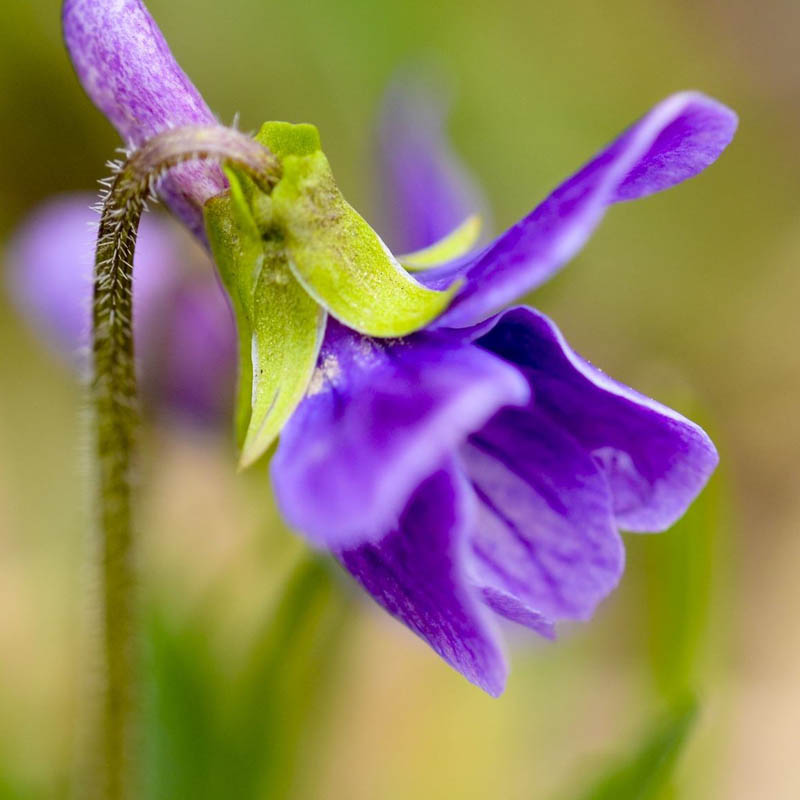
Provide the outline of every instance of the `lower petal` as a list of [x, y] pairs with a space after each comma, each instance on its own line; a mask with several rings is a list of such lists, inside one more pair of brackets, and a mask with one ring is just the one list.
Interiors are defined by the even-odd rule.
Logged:
[[668, 528], [681, 516], [704, 486], [719, 461], [713, 444], [702, 429], [676, 412], [613, 380], [583, 359], [571, 349], [554, 323], [541, 313], [529, 308], [516, 308], [499, 317], [496, 326], [479, 340], [480, 345], [515, 364], [527, 374], [536, 396], [536, 407], [554, 423], [562, 427], [590, 454], [602, 470], [611, 489], [616, 520], [622, 528], [633, 531], [659, 531]]
[[402, 514], [397, 526], [376, 543], [342, 551], [338, 555], [344, 566], [379, 604], [424, 640], [449, 664], [472, 682], [497, 697], [504, 689], [507, 667], [496, 636], [481, 604], [463, 573], [462, 565], [466, 534], [471, 521], [468, 490], [459, 474], [451, 468], [439, 471], [421, 485]]
[[567, 433], [534, 408], [503, 410], [462, 448], [461, 457], [478, 499], [477, 515], [471, 539], [470, 573], [473, 579], [500, 613], [531, 625], [537, 618], [542, 625], [551, 620], [589, 618], [600, 601], [616, 586], [624, 567], [624, 551], [614, 520], [608, 486], [591, 457]]

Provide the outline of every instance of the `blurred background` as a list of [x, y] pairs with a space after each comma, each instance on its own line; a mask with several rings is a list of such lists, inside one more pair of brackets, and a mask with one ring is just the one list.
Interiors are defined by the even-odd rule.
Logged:
[[[487, 190], [498, 231], [521, 217], [554, 186], [652, 104], [677, 89], [698, 88], [732, 106], [742, 121], [730, 150], [701, 177], [664, 194], [614, 208], [581, 256], [531, 300], [556, 320], [575, 348], [614, 376], [705, 424], [720, 449], [722, 466], [699, 502], [674, 531], [659, 537], [626, 536], [629, 567], [620, 588], [589, 624], [564, 629], [554, 645], [510, 631], [513, 670], [505, 696], [493, 701], [449, 669], [428, 648], [362, 598], [334, 568], [315, 563], [297, 568], [303, 546], [281, 523], [272, 504], [266, 468], [236, 476], [229, 434], [162, 418], [145, 431], [141, 492], [148, 665], [148, 797], [277, 797], [338, 799], [648, 797], [603, 789], [596, 781], [636, 757], [688, 693], [698, 697], [699, 718], [673, 775], [657, 788], [658, 797], [786, 800], [800, 796], [800, 580], [800, 469], [800, 356], [797, 306], [800, 299], [800, 63], [795, 53], [800, 7], [794, 0], [575, 0], [569, 3], [455, 0], [225, 0], [150, 0], [149, 6], [182, 65], [222, 119], [253, 131], [266, 119], [315, 122], [345, 196], [379, 225], [374, 163], [374, 123], [383, 92], [397, 69], [420, 60], [437, 65], [453, 86], [451, 140]], [[90, 513], [83, 392], [72, 370], [40, 339], [0, 287], [0, 798], [66, 797], [85, 677], [81, 652], [92, 589], [83, 564]], [[58, 0], [6, 0], [0, 37], [0, 248], [35, 206], [56, 193], [94, 190], [119, 139], [77, 84], [60, 39]]]

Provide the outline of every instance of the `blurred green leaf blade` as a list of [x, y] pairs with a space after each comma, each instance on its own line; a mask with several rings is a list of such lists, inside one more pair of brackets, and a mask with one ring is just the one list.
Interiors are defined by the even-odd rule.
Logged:
[[687, 697], [676, 703], [663, 719], [658, 721], [631, 753], [610, 766], [601, 777], [584, 792], [576, 796], [578, 800], [657, 800], [668, 787], [678, 760], [687, 742], [697, 717], [698, 707], [695, 699]]
[[[323, 707], [335, 671], [334, 667], [342, 639], [346, 600], [333, 573], [332, 565], [321, 556], [308, 555], [294, 570], [275, 610], [253, 643], [238, 682], [236, 711], [229, 737], [242, 767], [230, 780], [240, 780], [237, 797], [262, 797], [275, 800], [290, 796], [295, 781], [297, 764], [304, 746], [313, 741], [316, 730], [324, 718]], [[258, 764], [258, 770], [247, 772], [247, 764]]]
[[724, 493], [720, 476], [715, 476], [682, 518], [666, 534], [642, 543], [646, 562], [643, 573], [649, 577], [644, 586], [647, 612], [646, 621], [651, 672], [655, 686], [667, 699], [677, 697], [696, 688], [701, 681], [708, 648], [712, 607], [711, 603], [715, 585], [717, 535], [724, 517]]
[[147, 665], [145, 733], [145, 796], [151, 800], [171, 800], [178, 797], [208, 798], [208, 777], [213, 770], [219, 747], [220, 726], [216, 710], [220, 681], [214, 670], [213, 657], [209, 649], [209, 637], [200, 618], [180, 622], [169, 619], [167, 614], [156, 607], [150, 611], [147, 627], [148, 661]]
[[169, 621], [166, 614], [153, 611], [148, 626], [148, 688], [146, 724], [145, 797], [149, 800], [184, 798], [215, 800], [232, 796], [242, 800], [278, 800], [292, 795], [296, 783], [298, 762], [306, 749], [309, 759], [324, 719], [324, 707], [342, 638], [346, 601], [332, 573], [332, 566], [319, 556], [307, 556], [294, 569], [275, 606], [270, 608], [262, 627], [253, 638], [241, 663], [233, 670], [221, 668], [222, 654], [213, 652], [208, 610], [205, 606], [188, 620]]

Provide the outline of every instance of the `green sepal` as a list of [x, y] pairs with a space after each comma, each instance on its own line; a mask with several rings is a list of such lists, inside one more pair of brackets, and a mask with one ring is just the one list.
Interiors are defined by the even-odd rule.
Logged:
[[[214, 197], [206, 203], [204, 210], [206, 233], [221, 280], [230, 298], [236, 323], [238, 361], [234, 424], [236, 445], [240, 448], [244, 442], [251, 416], [252, 378], [252, 336], [253, 286], [263, 255], [260, 238], [256, 241], [247, 233], [247, 225], [238, 224], [233, 210], [241, 206], [241, 200], [235, 203], [231, 195], [235, 190], [241, 194], [241, 188], [234, 182], [235, 189], [231, 193]], [[244, 264], [251, 264], [249, 279], [240, 266]]]
[[426, 248], [407, 254], [397, 256], [397, 260], [409, 271], [422, 271], [436, 267], [464, 255], [472, 249], [478, 239], [482, 225], [481, 217], [476, 214], [470, 216], [456, 228], [447, 235]]
[[318, 130], [312, 123], [301, 123], [297, 124], [277, 121], [271, 121], [263, 124], [255, 138], [260, 143], [273, 152], [280, 162], [289, 155], [301, 156], [312, 155], [317, 152], [321, 151], [321, 142]]
[[[268, 449], [304, 395], [314, 370], [325, 327], [326, 313], [306, 292], [291, 273], [281, 239], [263, 238], [252, 212], [242, 182], [233, 170], [225, 170], [232, 190], [209, 200], [204, 210], [208, 239], [223, 283], [231, 298], [236, 319], [239, 363], [235, 418], [236, 441], [240, 449], [240, 467], [249, 466]], [[259, 210], [266, 214], [269, 198], [262, 196]]]
[[271, 194], [272, 224], [283, 234], [290, 268], [307, 292], [345, 325], [364, 334], [379, 337], [399, 337], [423, 328], [445, 310], [458, 287], [454, 285], [445, 291], [431, 290], [414, 280], [394, 257], [372, 228], [346, 201], [336, 185], [327, 159], [319, 148], [319, 139], [312, 125], [292, 126], [285, 123], [266, 123], [256, 138], [275, 152], [281, 161], [284, 175]]

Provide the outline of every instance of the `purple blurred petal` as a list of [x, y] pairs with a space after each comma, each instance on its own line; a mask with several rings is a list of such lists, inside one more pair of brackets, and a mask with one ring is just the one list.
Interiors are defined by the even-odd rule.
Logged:
[[375, 544], [367, 544], [339, 553], [342, 563], [381, 606], [425, 640], [448, 663], [472, 682], [497, 697], [504, 688], [507, 669], [497, 638], [484, 609], [470, 588], [462, 569], [465, 536], [471, 521], [468, 493], [456, 471], [443, 469], [424, 482], [412, 497], [395, 527]]
[[236, 337], [232, 313], [223, 291], [206, 273], [191, 283], [187, 281], [177, 289], [171, 300], [172, 308], [162, 330], [163, 343], [159, 353], [153, 355], [160, 363], [152, 365], [160, 383], [158, 393], [164, 406], [179, 410], [184, 418], [190, 418], [200, 423], [218, 423], [232, 411], [236, 369]]
[[601, 219], [607, 206], [615, 202], [638, 198], [670, 187], [699, 173], [716, 159], [732, 139], [737, 123], [736, 114], [715, 100], [695, 92], [687, 92], [668, 97], [618, 138], [575, 175], [558, 188], [530, 214], [507, 231], [479, 254], [462, 258], [458, 262], [419, 274], [420, 280], [433, 288], [441, 288], [460, 276], [466, 279], [466, 285], [439, 321], [439, 325], [469, 325], [540, 285], [579, 251]]
[[[134, 283], [134, 334], [143, 392], [147, 401], [161, 408], [170, 408], [199, 421], [216, 421], [230, 410], [235, 361], [235, 331], [231, 313], [223, 292], [205, 264], [195, 272], [185, 262], [193, 257], [178, 238], [184, 235], [175, 223], [157, 215], [145, 214], [142, 220], [135, 256]], [[32, 326], [58, 353], [72, 361], [81, 372], [88, 371], [94, 246], [99, 217], [90, 207], [94, 197], [80, 194], [59, 197], [38, 208], [18, 229], [6, 253], [6, 278], [13, 301]]]
[[403, 340], [376, 340], [361, 336], [331, 320], [310, 391], [285, 427], [271, 467], [277, 500], [288, 522], [318, 544], [340, 549], [371, 540], [393, 526], [412, 492], [471, 431], [477, 430], [501, 406], [526, 402], [529, 386], [515, 369], [482, 349], [465, 345], [443, 333], [421, 333]]
[[[176, 62], [161, 32], [140, 0], [64, 0], [62, 14], [64, 38], [79, 79], [90, 98], [112, 123], [128, 144], [139, 145], [152, 136], [169, 128], [193, 124], [216, 124], [216, 119], [197, 90]], [[160, 189], [170, 207], [202, 241], [204, 234], [201, 206], [210, 197], [224, 190], [227, 185], [220, 169], [214, 164], [193, 163], [172, 170]]]
[[[10, 244], [6, 255], [9, 290], [17, 306], [54, 348], [84, 368], [88, 365], [88, 350], [91, 315], [92, 280], [95, 242], [100, 217], [89, 206], [97, 199], [91, 195], [76, 194], [58, 197], [39, 207], [21, 224]], [[173, 230], [156, 216], [144, 215], [135, 256], [134, 285], [134, 303], [136, 346], [146, 351], [145, 337], [162, 315], [166, 297], [173, 289], [178, 273], [178, 254]]]
[[601, 468], [612, 491], [616, 520], [620, 527], [634, 531], [658, 531], [666, 529], [680, 517], [704, 486], [718, 463], [718, 457], [713, 444], [702, 429], [676, 412], [613, 380], [584, 360], [571, 349], [553, 322], [532, 308], [517, 308], [503, 314], [494, 329], [479, 340], [479, 344], [517, 365], [528, 375], [535, 397], [536, 408], [576, 440]]
[[472, 435], [459, 453], [478, 499], [476, 523], [471, 538], [471, 574], [479, 587], [502, 592], [518, 600], [521, 609], [551, 620], [589, 618], [599, 602], [616, 586], [624, 566], [624, 550], [614, 519], [608, 485], [589, 454], [559, 426], [533, 408], [504, 410], [495, 416], [479, 433]]
[[487, 205], [474, 179], [452, 149], [445, 128], [448, 102], [444, 92], [427, 82], [419, 75], [404, 73], [393, 82], [386, 93], [380, 116], [378, 138], [382, 202], [387, 220], [387, 239], [394, 252], [411, 252], [425, 248], [450, 233], [471, 214], [480, 213], [486, 223]]

